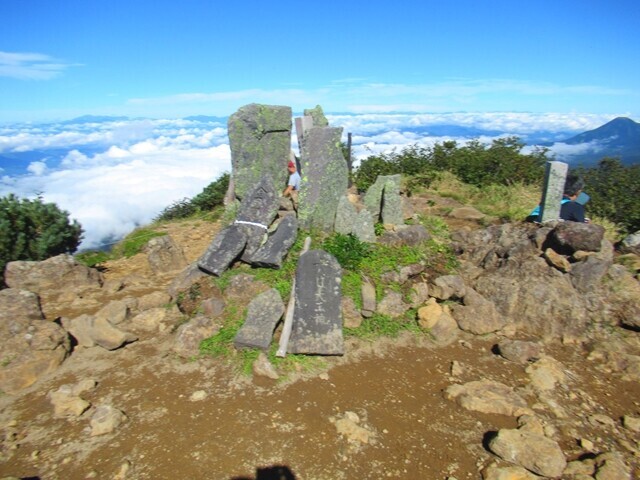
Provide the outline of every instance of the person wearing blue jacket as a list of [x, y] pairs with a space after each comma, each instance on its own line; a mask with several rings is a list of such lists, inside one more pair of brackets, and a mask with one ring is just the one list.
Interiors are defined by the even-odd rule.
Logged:
[[[561, 202], [560, 215], [560, 219], [568, 221], [572, 221], [584, 223], [590, 221], [585, 216], [585, 209], [584, 205], [590, 198], [583, 190], [585, 185], [584, 180], [579, 176], [569, 174], [566, 179], [563, 196]], [[527, 221], [538, 222], [540, 214], [540, 205], [538, 205], [527, 218]]]

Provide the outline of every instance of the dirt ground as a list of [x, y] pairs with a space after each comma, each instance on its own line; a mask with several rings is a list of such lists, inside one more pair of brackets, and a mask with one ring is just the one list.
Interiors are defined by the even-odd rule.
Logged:
[[[560, 444], [569, 461], [587, 456], [578, 439], [590, 439], [596, 452], [613, 450], [626, 452], [629, 444], [640, 440], [609, 425], [596, 425], [585, 420], [589, 415], [602, 415], [617, 421], [624, 415], [640, 415], [640, 385], [615, 375], [606, 375], [591, 366], [587, 351], [575, 345], [546, 346], [545, 352], [565, 365], [571, 382], [552, 394], [568, 416], [558, 420], [528, 387], [529, 380], [524, 366], [508, 361], [491, 351], [501, 337], [464, 335], [447, 347], [436, 347], [427, 338], [408, 335], [372, 342], [347, 338], [344, 357], [322, 357], [312, 369], [291, 372], [279, 380], [246, 377], [222, 359], [205, 358], [189, 361], [176, 357], [170, 350], [171, 337], [147, 338], [111, 352], [95, 347], [74, 352], [56, 372], [16, 396], [0, 396], [0, 476], [51, 480], [110, 479], [295, 479], [302, 480], [391, 478], [402, 479], [480, 479], [480, 470], [493, 462], [506, 465], [486, 449], [487, 438], [496, 430], [518, 426], [514, 417], [482, 414], [466, 410], [444, 397], [443, 390], [453, 384], [485, 379], [497, 380], [518, 390], [542, 419], [555, 427]], [[97, 380], [96, 388], [81, 395], [93, 408], [76, 418], [55, 418], [47, 392], [88, 378]], [[127, 419], [114, 433], [90, 437], [89, 419], [96, 406], [110, 404], [125, 412]], [[213, 226], [188, 223], [170, 232], [180, 244], [189, 243], [188, 259], [197, 259], [211, 239]], [[111, 263], [104, 275], [114, 278], [129, 274], [148, 275], [142, 260]], [[159, 279], [158, 288], [169, 280]], [[640, 475], [636, 461], [634, 473]]]

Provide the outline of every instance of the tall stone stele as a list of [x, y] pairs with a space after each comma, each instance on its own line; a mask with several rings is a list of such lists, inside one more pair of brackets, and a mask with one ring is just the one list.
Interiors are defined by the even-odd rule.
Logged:
[[263, 176], [267, 176], [272, 180], [275, 191], [282, 191], [286, 186], [288, 177], [287, 166], [291, 149], [292, 112], [291, 107], [256, 104], [250, 104], [242, 107], [228, 118], [228, 133], [231, 152], [232, 172], [232, 181], [229, 186], [235, 191], [227, 193], [229, 197], [235, 197], [240, 200], [260, 181]]
[[[315, 116], [305, 115], [302, 121], [296, 121], [301, 157], [301, 189], [299, 195], [298, 217], [301, 228], [309, 230], [315, 229], [326, 231], [333, 231], [338, 205], [348, 186], [348, 166], [341, 149], [342, 127], [327, 127], [320, 106], [312, 111]], [[315, 125], [317, 120], [322, 126]]]

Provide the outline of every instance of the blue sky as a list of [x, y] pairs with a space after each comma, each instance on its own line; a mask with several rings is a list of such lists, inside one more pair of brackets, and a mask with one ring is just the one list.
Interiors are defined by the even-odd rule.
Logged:
[[640, 117], [640, 2], [628, 0], [539, 0], [535, 2], [458, 0], [436, 2], [428, 0], [348, 2], [331, 0], [322, 1], [229, 2], [196, 0], [90, 0], [1, 0], [0, 5], [0, 122], [67, 119], [86, 114], [119, 115], [171, 118], [197, 114], [229, 115], [246, 103], [286, 104], [298, 111], [320, 103], [327, 112], [537, 112], [586, 113]]

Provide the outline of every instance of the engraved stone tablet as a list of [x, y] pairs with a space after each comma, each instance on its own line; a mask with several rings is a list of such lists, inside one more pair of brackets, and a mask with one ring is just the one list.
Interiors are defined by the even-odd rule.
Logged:
[[295, 302], [291, 337], [287, 349], [288, 353], [330, 355], [342, 355], [344, 351], [342, 328], [341, 293], [341, 267], [333, 256], [322, 250], [311, 250], [300, 257], [296, 271]]

